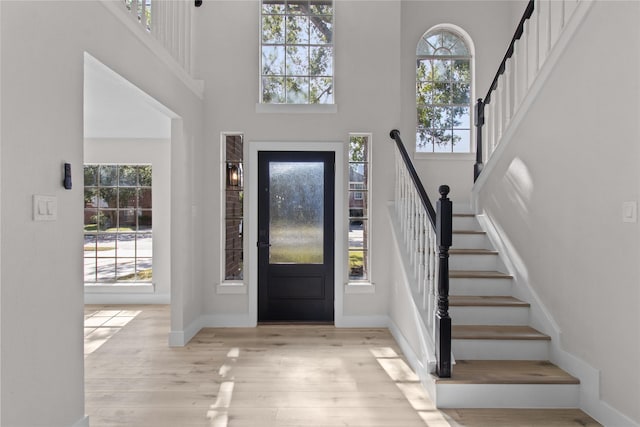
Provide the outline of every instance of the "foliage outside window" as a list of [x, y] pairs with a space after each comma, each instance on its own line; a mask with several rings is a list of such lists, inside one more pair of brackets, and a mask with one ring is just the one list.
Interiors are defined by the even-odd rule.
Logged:
[[333, 22], [334, 8], [332, 0], [262, 0], [261, 7], [261, 102], [273, 104], [334, 104], [333, 65]]
[[361, 281], [370, 280], [369, 261], [370, 220], [369, 215], [369, 196], [370, 192], [369, 181], [369, 135], [358, 135], [354, 134], [350, 136], [349, 147], [349, 228], [348, 239], [349, 281]]
[[151, 0], [124, 0], [125, 5], [127, 9], [131, 14], [133, 9], [137, 14], [138, 21], [145, 27], [147, 31], [151, 31], [151, 17], [152, 19], [151, 8], [152, 4]]
[[224, 207], [225, 211], [224, 251], [225, 255], [224, 274], [224, 280], [243, 280], [243, 197], [244, 193], [243, 170], [243, 135], [224, 135], [225, 171]]
[[84, 169], [84, 282], [90, 283], [150, 282], [152, 278], [152, 169], [151, 165], [115, 164], [85, 164]]
[[416, 89], [417, 119], [416, 152], [452, 152], [467, 153], [471, 151], [470, 137], [471, 109], [471, 54], [462, 37], [449, 30], [440, 30], [426, 33], [419, 42], [417, 48], [417, 66]]

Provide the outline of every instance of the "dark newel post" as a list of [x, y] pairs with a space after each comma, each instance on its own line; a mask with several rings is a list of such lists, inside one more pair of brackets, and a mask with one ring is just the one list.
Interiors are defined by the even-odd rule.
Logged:
[[484, 124], [485, 120], [484, 113], [484, 109], [485, 105], [482, 98], [478, 98], [476, 106], [475, 122], [476, 132], [476, 162], [474, 166], [474, 182], [476, 181], [480, 174], [483, 168], [483, 158], [482, 135], [482, 128]]
[[447, 378], [451, 377], [451, 319], [448, 312], [449, 304], [449, 249], [452, 244], [452, 203], [448, 197], [450, 190], [448, 185], [443, 185], [438, 188], [441, 197], [437, 202], [437, 221], [436, 232], [439, 251], [438, 294], [436, 318], [436, 355], [437, 363], [436, 372], [439, 377], [443, 378]]

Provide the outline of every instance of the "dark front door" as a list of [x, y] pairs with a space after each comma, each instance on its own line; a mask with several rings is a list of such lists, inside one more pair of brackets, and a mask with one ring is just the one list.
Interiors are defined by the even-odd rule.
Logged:
[[334, 169], [335, 157], [333, 152], [269, 152], [258, 152], [258, 321], [334, 321]]

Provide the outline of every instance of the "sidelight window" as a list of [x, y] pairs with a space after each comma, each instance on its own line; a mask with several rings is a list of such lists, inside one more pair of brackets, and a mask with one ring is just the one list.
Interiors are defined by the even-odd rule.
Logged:
[[349, 144], [349, 186], [348, 190], [349, 196], [349, 219], [348, 248], [349, 281], [370, 281], [369, 265], [370, 227], [369, 206], [371, 193], [369, 176], [370, 172], [370, 134], [351, 134]]
[[228, 134], [223, 136], [223, 158], [225, 158], [224, 168], [225, 172], [223, 193], [224, 197], [223, 203], [224, 209], [224, 281], [241, 281], [243, 277], [244, 266], [243, 259], [243, 230], [244, 220], [243, 211], [244, 189], [243, 166], [243, 134]]

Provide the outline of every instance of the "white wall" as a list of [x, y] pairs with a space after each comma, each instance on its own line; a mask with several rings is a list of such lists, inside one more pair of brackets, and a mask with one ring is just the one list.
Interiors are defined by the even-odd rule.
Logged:
[[[199, 181], [200, 170], [191, 163], [197, 157], [201, 141], [201, 101], [100, 2], [1, 1], [2, 102], [1, 205], [2, 265], [1, 278], [1, 389], [2, 425], [17, 427], [85, 425], [83, 386], [83, 338], [82, 193], [81, 178], [83, 160], [83, 67], [85, 50], [90, 53], [179, 115], [183, 124], [172, 148], [183, 170], [172, 174], [172, 194], [181, 193], [179, 214], [185, 212], [189, 225], [198, 223], [198, 216], [192, 217], [198, 188], [191, 181]], [[181, 306], [173, 327], [180, 328], [199, 315], [200, 294], [195, 282], [202, 276], [191, 261], [199, 240], [191, 238], [191, 228], [171, 241], [179, 246], [180, 256], [172, 261], [172, 274], [181, 274]], [[57, 196], [59, 218], [54, 222], [33, 222], [31, 197], [35, 194]], [[72, 163], [75, 185], [70, 192], [62, 188], [62, 162]]]
[[[205, 200], [205, 217], [210, 219], [210, 224], [205, 230], [206, 242], [206, 296], [207, 312], [213, 315], [242, 313], [247, 312], [247, 295], [217, 295], [214, 288], [220, 281], [220, 205], [219, 196], [220, 132], [237, 131], [245, 134], [245, 144], [268, 141], [294, 142], [315, 141], [339, 141], [347, 144], [349, 132], [372, 132], [374, 173], [373, 222], [375, 233], [373, 239], [381, 244], [390, 240], [385, 211], [385, 203], [391, 196], [393, 169], [390, 160], [393, 152], [388, 134], [397, 122], [399, 114], [399, 33], [400, 13], [399, 2], [372, 2], [363, 8], [363, 2], [339, 1], [336, 8], [336, 98], [339, 112], [332, 114], [281, 114], [255, 113], [258, 97], [258, 57], [259, 1], [218, 1], [204, 3], [196, 15], [198, 39], [202, 41], [196, 54], [198, 76], [206, 81], [205, 110], [206, 118], [206, 160], [215, 167], [208, 168], [205, 180], [208, 189]], [[374, 295], [344, 295], [344, 314], [365, 317], [387, 315], [387, 287], [382, 285]], [[382, 284], [388, 282], [388, 270], [385, 266], [386, 253], [374, 250], [372, 264], [374, 280]], [[249, 242], [244, 257], [255, 256], [255, 243]], [[354, 17], [367, 23], [353, 28]], [[346, 169], [346, 165], [336, 165]]]
[[[212, 315], [234, 315], [248, 312], [248, 295], [216, 295], [215, 286], [220, 283], [220, 198], [219, 193], [220, 133], [227, 131], [243, 132], [247, 146], [256, 141], [347, 141], [349, 132], [370, 132], [372, 136], [372, 261], [372, 278], [376, 285], [375, 294], [344, 294], [344, 314], [363, 321], [372, 321], [388, 315], [389, 284], [391, 280], [387, 249], [390, 239], [386, 202], [393, 198], [393, 143], [389, 137], [390, 129], [399, 128], [410, 150], [414, 142], [411, 136], [415, 128], [415, 47], [420, 36], [434, 24], [453, 21], [468, 30], [476, 39], [477, 51], [482, 58], [477, 65], [483, 69], [490, 62], [492, 71], [479, 71], [479, 80], [486, 81], [495, 70], [516, 24], [508, 22], [513, 12], [508, 2], [388, 1], [337, 1], [335, 32], [335, 90], [337, 113], [321, 114], [257, 113], [259, 66], [259, 1], [206, 1], [196, 14], [198, 48], [195, 53], [197, 76], [206, 82], [205, 106], [207, 146], [205, 150], [207, 162], [215, 166], [207, 169], [205, 180], [208, 190], [205, 196], [205, 217], [212, 221], [205, 229], [206, 284], [205, 288], [206, 312]], [[426, 186], [436, 194], [438, 185], [454, 181], [455, 195], [468, 203], [472, 180], [472, 161], [467, 168], [442, 167], [437, 170], [447, 177]], [[245, 257], [255, 256], [255, 242], [247, 242]], [[492, 25], [476, 23], [477, 16], [487, 19]], [[428, 179], [432, 176], [430, 166], [421, 171]], [[244, 277], [251, 287], [251, 277]]]
[[152, 164], [152, 176], [153, 246], [153, 290], [135, 291], [141, 286], [111, 285], [85, 287], [85, 303], [94, 304], [135, 303], [159, 303], [166, 304], [170, 303], [171, 285], [171, 177], [170, 140], [136, 139], [85, 139], [84, 148], [84, 163], [113, 163]]
[[640, 19], [640, 3], [631, 2], [596, 2], [568, 48], [563, 54], [521, 125], [507, 145], [483, 186], [475, 189], [479, 197], [479, 206], [504, 232], [503, 236], [512, 248], [512, 257], [521, 261], [518, 274], [529, 282], [559, 327], [562, 348], [599, 371], [601, 385], [599, 396], [603, 402], [640, 424], [640, 368], [638, 364], [640, 357], [640, 233], [637, 223], [623, 222], [623, 203], [640, 199], [640, 150], [638, 144], [640, 137], [640, 32], [637, 24]]

